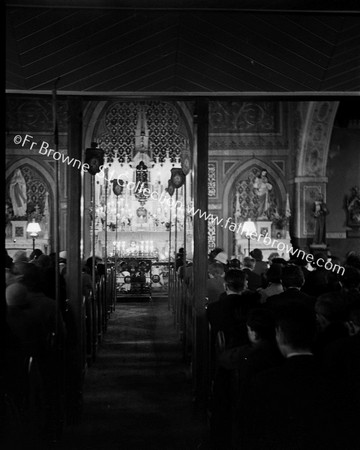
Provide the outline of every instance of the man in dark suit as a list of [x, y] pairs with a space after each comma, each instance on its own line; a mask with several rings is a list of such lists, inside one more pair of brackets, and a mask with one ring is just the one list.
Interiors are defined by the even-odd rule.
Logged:
[[[246, 276], [241, 270], [235, 269], [231, 269], [226, 272], [224, 279], [224, 284], [225, 294], [221, 295], [219, 300], [208, 305], [207, 310], [208, 319], [211, 326], [211, 348], [213, 356], [215, 356], [214, 348], [216, 339], [220, 330], [227, 348], [248, 343], [246, 321], [248, 312], [257, 304], [255, 298], [258, 298], [256, 293], [252, 293], [246, 290], [247, 283]], [[233, 395], [232, 384], [232, 371], [226, 369], [218, 366], [216, 361], [213, 368], [214, 374], [210, 424], [212, 447], [213, 450], [219, 450], [231, 448], [232, 408]]]
[[320, 356], [322, 365], [325, 373], [334, 379], [334, 381], [344, 389], [343, 395], [347, 409], [344, 419], [348, 422], [350, 430], [354, 430], [352, 438], [357, 443], [358, 423], [360, 415], [360, 291], [357, 291], [347, 305], [347, 316], [345, 319], [345, 323], [348, 328], [348, 336], [341, 339], [336, 339], [329, 343], [323, 350]]
[[332, 273], [323, 266], [327, 261], [327, 255], [324, 253], [314, 253], [314, 260], [312, 263], [313, 270], [308, 273], [306, 277], [306, 280], [302, 289], [306, 294], [316, 297], [331, 290], [330, 277]]
[[239, 337], [242, 342], [247, 342], [246, 315], [250, 308], [256, 306], [255, 296], [247, 290], [247, 281], [245, 273], [241, 270], [233, 269], [226, 272], [224, 279], [224, 292], [220, 297], [218, 301], [208, 304], [207, 309], [207, 316], [211, 327], [212, 333], [215, 337], [219, 331], [223, 331], [228, 346], [234, 337], [234, 332]]
[[255, 248], [250, 252], [250, 256], [255, 259], [255, 262], [254, 273], [258, 274], [260, 277], [266, 273], [268, 269], [268, 265], [267, 263], [263, 261], [263, 255], [261, 250], [257, 248]]
[[252, 291], [256, 291], [258, 289], [262, 287], [262, 279], [260, 275], [254, 271], [256, 262], [254, 258], [250, 257], [245, 257], [243, 261], [244, 267], [242, 270], [247, 275], [248, 285], [248, 289]]
[[294, 302], [301, 303], [308, 306], [312, 309], [314, 309], [316, 298], [308, 295], [301, 291], [301, 287], [303, 286], [305, 280], [303, 272], [299, 266], [293, 265], [289, 265], [283, 268], [281, 281], [284, 288], [284, 292], [267, 298], [266, 302], [265, 304], [271, 308], [276, 308], [280, 306], [288, 304], [290, 302]]
[[316, 332], [316, 318], [314, 313], [303, 304], [293, 303], [277, 308], [276, 329], [276, 338], [279, 348], [285, 359], [284, 365], [261, 372], [254, 379], [247, 394], [244, 407], [246, 412], [244, 416], [245, 439], [241, 449], [252, 450], [326, 450], [355, 449], [348, 440], [348, 433], [341, 419], [344, 411], [337, 386], [324, 377], [316, 360], [311, 350]]

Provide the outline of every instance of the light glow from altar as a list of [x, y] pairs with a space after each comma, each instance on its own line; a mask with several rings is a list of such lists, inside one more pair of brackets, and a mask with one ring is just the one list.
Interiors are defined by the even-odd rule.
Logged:
[[[179, 212], [169, 206], [170, 195], [167, 190], [172, 168], [181, 169], [181, 156], [170, 156], [168, 151], [160, 157], [152, 154], [151, 143], [144, 109], [140, 106], [135, 136], [135, 142], [133, 154], [122, 160], [113, 154], [104, 154], [104, 167], [95, 177], [95, 228], [97, 249], [98, 253], [104, 255], [105, 241], [105, 233], [107, 241], [107, 255], [114, 258], [131, 257], [147, 257], [162, 261], [169, 259], [169, 241], [171, 256], [175, 249], [174, 236], [176, 227], [177, 239], [177, 248], [183, 245], [184, 238], [182, 233], [184, 217], [179, 215]], [[175, 191], [178, 204], [186, 204], [184, 197], [184, 186]], [[149, 190], [153, 195], [145, 195], [145, 189]], [[121, 150], [117, 149], [117, 155]]]

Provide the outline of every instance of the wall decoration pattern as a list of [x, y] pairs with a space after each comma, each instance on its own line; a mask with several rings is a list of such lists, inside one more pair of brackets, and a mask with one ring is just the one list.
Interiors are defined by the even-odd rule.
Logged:
[[[54, 131], [53, 111], [52, 100], [48, 99], [33, 99], [25, 100], [21, 98], [7, 98], [7, 131], [27, 131], [31, 134], [33, 132], [35, 133], [50, 132]], [[68, 111], [67, 102], [58, 100], [57, 103], [57, 119], [59, 132], [63, 132], [67, 131], [68, 119]]]
[[286, 127], [283, 127], [283, 105], [278, 102], [241, 102], [235, 101], [231, 102], [213, 101], [209, 104], [209, 150], [237, 149], [280, 149], [288, 148], [288, 140]]
[[217, 197], [216, 175], [216, 164], [214, 163], [209, 163], [208, 166], [208, 197]]
[[[131, 161], [135, 142], [135, 134], [140, 104], [133, 102], [119, 102], [110, 104], [106, 110], [97, 133], [98, 139], [98, 144], [105, 152], [109, 163], [113, 162], [116, 157], [120, 163], [126, 163]], [[141, 106], [145, 109], [147, 125], [149, 129], [150, 150], [153, 160], [157, 159], [161, 164], [166, 158], [168, 153], [172, 163], [181, 157], [181, 152], [185, 148], [186, 140], [183, 131], [183, 125], [182, 120], [175, 106], [170, 103], [153, 101]]]
[[216, 101], [210, 102], [209, 121], [209, 129], [210, 133], [268, 133], [280, 133], [279, 112], [279, 102], [241, 102], [235, 101], [227, 102]]
[[207, 221], [208, 231], [208, 250], [209, 252], [215, 248], [216, 246], [216, 224], [214, 223], [215, 222]]

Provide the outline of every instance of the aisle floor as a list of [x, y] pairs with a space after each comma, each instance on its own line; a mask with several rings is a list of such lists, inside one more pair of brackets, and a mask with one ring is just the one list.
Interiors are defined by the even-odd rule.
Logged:
[[205, 416], [194, 407], [189, 366], [184, 363], [182, 356], [182, 348], [166, 298], [145, 302], [117, 303], [109, 322], [108, 329], [100, 346], [96, 361], [87, 371], [84, 388], [84, 405], [81, 423], [75, 426], [66, 426], [61, 441], [53, 449], [58, 450], [184, 450], [206, 449], [208, 431]]

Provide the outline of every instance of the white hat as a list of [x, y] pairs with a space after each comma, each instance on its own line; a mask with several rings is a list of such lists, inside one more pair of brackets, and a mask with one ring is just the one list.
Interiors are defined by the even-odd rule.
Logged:
[[221, 252], [217, 254], [214, 259], [219, 262], [223, 264], [227, 264], [228, 262], [228, 257], [226, 253], [225, 252]]
[[59, 253], [59, 257], [62, 259], [67, 259], [67, 253], [66, 251], [62, 251]]

